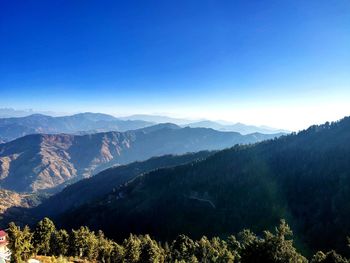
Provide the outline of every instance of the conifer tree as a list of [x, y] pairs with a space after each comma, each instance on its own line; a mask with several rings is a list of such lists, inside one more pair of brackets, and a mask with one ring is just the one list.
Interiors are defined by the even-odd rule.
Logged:
[[98, 254], [97, 248], [98, 246], [98, 240], [93, 231], [90, 231], [88, 227], [81, 226], [78, 230], [72, 230], [70, 241], [71, 255], [86, 258], [92, 260], [97, 258]]
[[141, 249], [140, 262], [151, 263], [160, 263], [164, 262], [165, 258], [164, 250], [159, 246], [158, 246], [157, 242], [151, 239], [149, 235], [146, 235], [141, 238]]
[[114, 242], [110, 240], [105, 237], [103, 232], [100, 230], [98, 233], [97, 237], [98, 243], [98, 256], [97, 258], [99, 262], [108, 263], [112, 262], [111, 261], [112, 253], [114, 248], [113, 243]]
[[275, 263], [294, 262], [298, 263], [307, 262], [307, 260], [297, 252], [293, 245], [293, 241], [291, 239], [287, 239], [287, 237], [292, 236], [292, 232], [289, 227], [283, 219], [280, 224], [276, 229], [274, 234], [268, 231], [264, 231], [264, 238], [259, 238], [255, 237], [254, 239], [246, 239], [245, 244], [242, 245], [243, 249], [241, 251], [241, 263], [251, 263], [268, 262]]
[[65, 256], [68, 254], [69, 244], [69, 235], [66, 230], [57, 230], [52, 233], [50, 241], [50, 247], [51, 255], [60, 256]]
[[194, 241], [185, 235], [179, 235], [173, 242], [171, 246], [172, 258], [174, 260], [183, 260], [188, 262], [193, 261], [194, 261], [194, 257], [193, 256], [195, 255], [196, 245]]
[[43, 220], [39, 221], [35, 229], [34, 234], [34, 246], [36, 253], [43, 255], [46, 255], [50, 253], [50, 242], [51, 236], [56, 230], [54, 223], [48, 218], [45, 217]]
[[136, 236], [131, 234], [128, 239], [125, 239], [123, 243], [124, 249], [125, 249], [124, 256], [125, 261], [129, 263], [135, 263], [139, 261], [141, 252], [141, 243], [140, 239]]
[[25, 226], [22, 231], [21, 228], [14, 223], [12, 221], [9, 225], [8, 231], [9, 241], [9, 249], [10, 249], [12, 253], [11, 258], [11, 262], [18, 263], [19, 263], [23, 262], [29, 258], [33, 251], [33, 247], [31, 242], [33, 236], [28, 226]]

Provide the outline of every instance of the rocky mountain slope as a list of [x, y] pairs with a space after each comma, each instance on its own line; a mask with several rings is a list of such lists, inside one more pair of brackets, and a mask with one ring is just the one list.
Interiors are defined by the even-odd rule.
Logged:
[[[33, 207], [39, 204], [44, 198], [44, 196], [41, 196], [36, 194], [24, 193], [24, 194], [11, 191], [3, 189], [0, 189], [0, 215], [5, 212], [9, 207], [19, 207], [26, 208]], [[0, 217], [2, 220], [1, 215]]]

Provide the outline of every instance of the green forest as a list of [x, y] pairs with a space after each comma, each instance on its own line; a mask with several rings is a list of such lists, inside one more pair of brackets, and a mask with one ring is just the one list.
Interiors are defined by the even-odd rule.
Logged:
[[[349, 251], [346, 245], [346, 238], [350, 231], [350, 161], [350, 118], [345, 118], [338, 122], [312, 127], [302, 132], [253, 145], [238, 146], [215, 153], [202, 160], [168, 168], [157, 169], [136, 177], [107, 194], [51, 218], [61, 227], [67, 229], [77, 228], [84, 225], [95, 231], [101, 229], [116, 241], [120, 242], [131, 233], [148, 234], [163, 242], [175, 239], [179, 233], [184, 233], [194, 239], [199, 239], [203, 236], [225, 238], [246, 228], [258, 233], [265, 229], [272, 231], [281, 218], [285, 218], [294, 230], [295, 236], [295, 246], [308, 257], [319, 250], [327, 251], [333, 248], [349, 257]], [[48, 202], [45, 207], [52, 205], [56, 203]], [[45, 216], [44, 212], [37, 222]]]
[[[267, 231], [257, 234], [248, 229], [244, 229], [236, 235], [230, 235], [225, 240], [218, 237], [208, 238], [204, 236], [197, 240], [193, 240], [188, 236], [181, 234], [171, 242], [158, 242], [148, 235], [136, 235], [130, 234], [129, 237], [118, 243], [106, 237], [101, 230], [96, 233], [85, 226], [69, 231], [56, 228], [54, 223], [49, 218], [45, 218], [36, 224], [33, 230], [26, 226], [22, 228], [13, 223], [9, 224], [8, 232], [9, 238], [9, 247], [12, 252], [12, 262], [21, 263], [35, 255], [73, 257], [87, 260], [91, 262], [115, 263], [120, 262], [134, 263], [139, 262], [179, 262], [225, 262], [250, 263], [269, 262], [273, 263], [300, 262], [345, 263], [350, 261], [335, 251], [319, 251], [308, 259], [296, 250], [293, 243], [293, 233], [285, 220], [281, 220], [279, 225], [272, 231]], [[348, 246], [350, 246], [350, 241], [348, 237]]]

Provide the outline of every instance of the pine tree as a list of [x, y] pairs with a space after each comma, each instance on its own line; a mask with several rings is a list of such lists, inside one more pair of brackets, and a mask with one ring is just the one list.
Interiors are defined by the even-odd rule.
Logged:
[[280, 224], [276, 229], [274, 234], [268, 231], [264, 231], [264, 238], [254, 238], [242, 245], [243, 248], [241, 252], [241, 263], [250, 263], [269, 262], [273, 263], [296, 262], [308, 262], [305, 258], [299, 254], [293, 246], [293, 241], [287, 237], [292, 236], [292, 232], [289, 227], [283, 219]]
[[27, 226], [24, 227], [22, 231], [19, 226], [14, 225], [16, 224], [12, 222], [9, 225], [8, 231], [9, 241], [9, 249], [10, 249], [12, 253], [11, 258], [11, 262], [18, 263], [19, 263], [23, 262], [29, 258], [33, 251], [33, 247], [31, 243], [33, 235], [30, 231], [29, 227]]
[[97, 258], [98, 254], [98, 240], [93, 231], [91, 232], [88, 227], [81, 226], [78, 230], [72, 230], [72, 232], [70, 236], [70, 246], [71, 254], [74, 256], [83, 257], [92, 260]]
[[99, 262], [108, 263], [112, 262], [111, 261], [112, 253], [114, 248], [113, 243], [113, 241], [109, 240], [105, 237], [103, 232], [100, 230], [98, 233], [97, 237], [98, 243], [98, 256], [97, 258]]
[[325, 254], [324, 253], [320, 251], [315, 254], [310, 263], [348, 263], [348, 260], [347, 260], [333, 250], [331, 251], [330, 251]]
[[46, 255], [50, 253], [50, 242], [51, 236], [56, 230], [54, 223], [48, 218], [44, 218], [43, 220], [39, 221], [35, 229], [34, 234], [34, 246], [36, 253], [44, 255]]
[[141, 238], [141, 249], [140, 262], [151, 263], [160, 263], [164, 262], [165, 258], [164, 250], [158, 245], [156, 241], [152, 240], [149, 235], [145, 235], [145, 236]]
[[69, 244], [69, 235], [66, 230], [57, 230], [59, 231], [54, 231], [51, 236], [50, 243], [50, 247], [51, 255], [60, 256], [66, 256], [68, 252]]
[[124, 257], [125, 251], [124, 247], [120, 245], [115, 242], [112, 243], [113, 248], [111, 254], [111, 263], [122, 263], [124, 261]]
[[125, 239], [123, 243], [124, 249], [125, 249], [124, 258], [127, 263], [131, 263], [138, 262], [140, 258], [141, 250], [141, 243], [140, 239], [136, 236], [131, 234], [128, 239]]
[[193, 255], [195, 255], [196, 245], [194, 241], [185, 235], [179, 235], [173, 242], [171, 246], [172, 255], [172, 259], [175, 260], [185, 260], [185, 261], [189, 262], [194, 260]]

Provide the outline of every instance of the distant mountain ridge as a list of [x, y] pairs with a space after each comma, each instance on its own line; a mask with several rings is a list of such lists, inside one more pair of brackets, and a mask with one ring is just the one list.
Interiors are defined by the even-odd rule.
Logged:
[[199, 127], [210, 128], [221, 131], [231, 131], [238, 132], [244, 135], [258, 132], [259, 133], [271, 134], [274, 133], [290, 133], [290, 131], [279, 129], [272, 128], [265, 126], [261, 126], [247, 125], [242, 123], [228, 124], [222, 124], [218, 122], [211, 121], [205, 120], [207, 121], [202, 121], [191, 123], [184, 125], [194, 128]]
[[140, 120], [152, 122], [157, 123], [173, 123], [179, 125], [183, 127], [202, 128], [209, 128], [221, 131], [227, 131], [236, 132], [240, 133], [244, 135], [254, 133], [263, 133], [267, 134], [280, 133], [291, 133], [288, 130], [278, 129], [266, 126], [262, 126], [248, 125], [241, 123], [233, 123], [221, 121], [202, 120], [198, 121], [192, 121], [187, 119], [175, 118], [165, 116], [157, 115], [149, 115], [140, 114], [134, 115], [120, 118], [126, 120]]
[[[81, 113], [69, 116], [64, 116], [54, 117], [37, 113], [20, 117], [10, 117], [11, 113], [16, 116], [20, 116], [33, 111], [18, 111], [11, 109], [0, 109], [0, 143], [10, 141], [26, 135], [39, 133], [54, 134], [64, 133], [81, 135], [101, 132], [134, 130], [158, 124], [171, 123], [182, 127], [203, 128], [209, 128], [221, 131], [237, 132], [244, 135], [254, 133], [262, 133], [266, 134], [281, 133], [289, 133], [289, 131], [281, 130], [263, 126], [256, 126], [239, 123], [234, 124], [217, 122], [206, 120], [194, 122], [189, 120], [164, 116], [152, 115], [143, 115], [141, 114], [118, 118], [107, 114], [97, 113]], [[8, 116], [2, 119], [1, 116]], [[1, 115], [1, 111], [5, 114]]]
[[153, 125], [153, 123], [137, 120], [134, 121], [130, 120], [120, 120], [110, 115], [97, 113], [82, 113], [74, 115], [59, 117], [55, 117], [39, 114], [33, 114], [25, 117], [11, 118], [0, 118], [0, 140], [5, 141], [10, 141], [29, 134], [48, 133], [46, 134], [68, 133], [75, 134], [73, 133], [87, 132], [91, 133], [113, 131], [124, 131], [137, 129]]
[[191, 121], [187, 119], [179, 118], [175, 118], [166, 116], [158, 115], [157, 115], [137, 114], [133, 115], [127, 116], [126, 117], [122, 117], [119, 119], [126, 120], [141, 120], [149, 122], [158, 123], [173, 123], [177, 125], [184, 125], [190, 123]]
[[49, 111], [36, 111], [32, 109], [18, 110], [11, 108], [0, 108], [0, 118], [5, 118], [20, 117], [24, 117], [35, 114], [42, 114], [52, 116], [57, 116], [61, 114], [55, 112]]
[[33, 192], [61, 187], [69, 182], [73, 182], [92, 175], [111, 166], [124, 164], [139, 160], [144, 160], [154, 156], [160, 156], [166, 154], [180, 154], [205, 150], [216, 150], [226, 148], [238, 144], [256, 143], [260, 141], [277, 137], [282, 134], [269, 135], [259, 134], [243, 135], [232, 132], [222, 132], [211, 129], [199, 128], [181, 128], [173, 124], [159, 124], [151, 127], [124, 132], [109, 132], [83, 135], [61, 134], [42, 134], [28, 135], [7, 143], [0, 144], [0, 187], [21, 192]]

